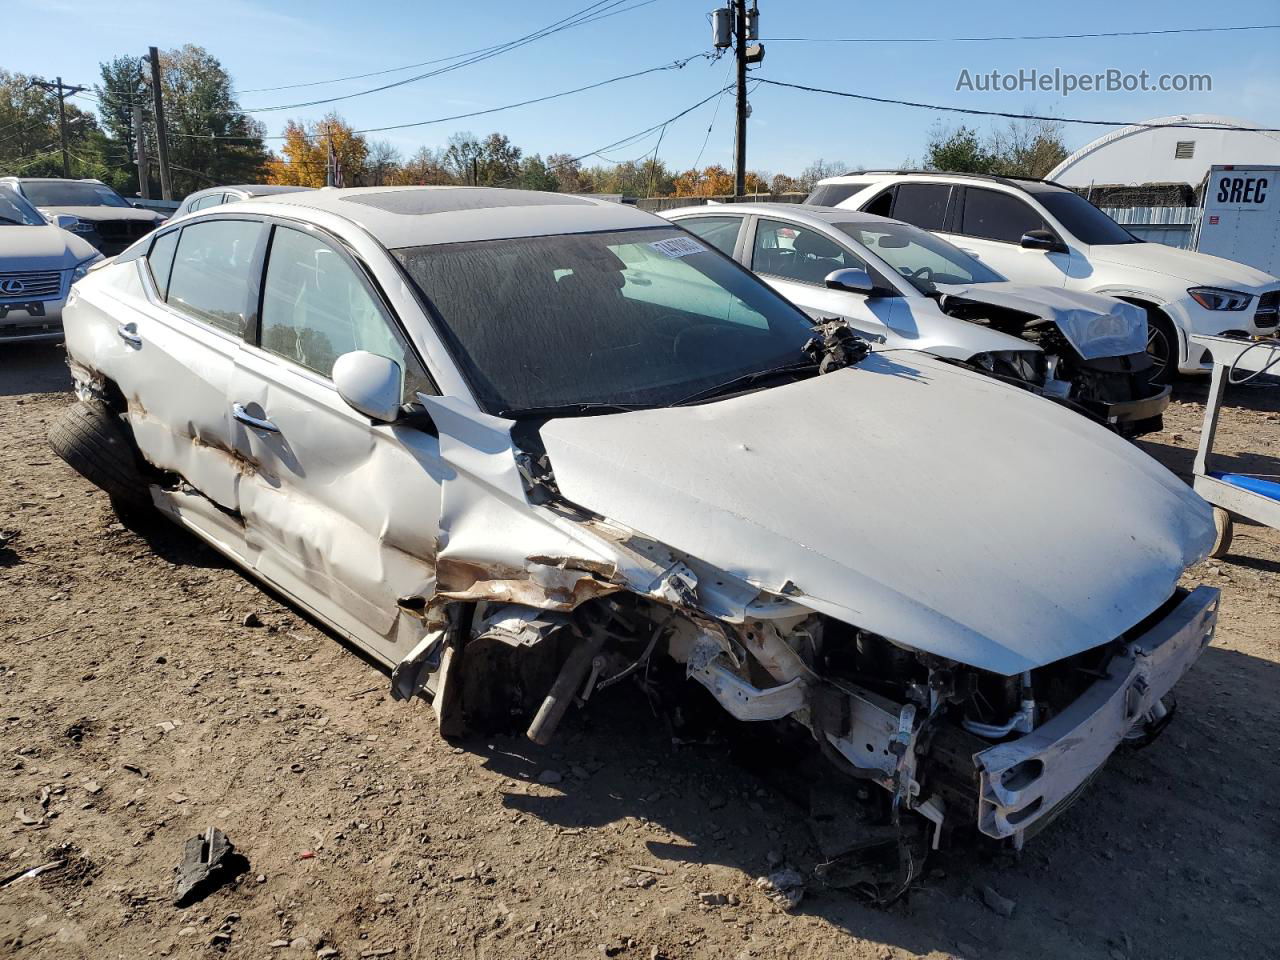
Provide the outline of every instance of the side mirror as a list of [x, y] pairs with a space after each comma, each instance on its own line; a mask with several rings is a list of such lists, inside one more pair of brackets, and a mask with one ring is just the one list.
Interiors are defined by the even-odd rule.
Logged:
[[1068, 252], [1065, 245], [1052, 231], [1045, 229], [1036, 229], [1024, 233], [1020, 241], [1020, 247], [1027, 249], [1039, 250], [1047, 252]]
[[61, 229], [71, 231], [81, 222], [74, 215], [62, 214], [56, 214], [53, 218], [53, 224]]
[[833, 271], [824, 278], [826, 288], [870, 296], [875, 291], [875, 285], [871, 277], [866, 271], [853, 268], [844, 268]]
[[400, 417], [400, 403], [402, 387], [401, 367], [395, 361], [364, 351], [354, 351], [337, 358], [332, 371], [332, 379], [339, 395], [351, 408], [379, 423], [391, 423]]

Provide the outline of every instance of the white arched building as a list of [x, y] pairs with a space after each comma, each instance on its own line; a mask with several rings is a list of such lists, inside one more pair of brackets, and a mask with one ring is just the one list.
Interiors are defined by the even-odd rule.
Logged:
[[[1075, 152], [1050, 172], [1047, 178], [1067, 186], [1086, 187], [1095, 184], [1187, 183], [1194, 187], [1199, 185], [1213, 164], [1269, 165], [1280, 164], [1280, 134], [1256, 132], [1242, 129], [1261, 125], [1215, 115], [1193, 114], [1158, 118], [1117, 130], [1095, 140]], [[1171, 124], [1194, 124], [1199, 128], [1175, 127]]]

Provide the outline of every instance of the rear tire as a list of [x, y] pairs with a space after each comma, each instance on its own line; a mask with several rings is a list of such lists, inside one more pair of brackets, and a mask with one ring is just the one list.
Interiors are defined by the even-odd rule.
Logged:
[[1148, 328], [1148, 337], [1147, 352], [1154, 364], [1150, 377], [1150, 382], [1162, 386], [1171, 384], [1176, 376], [1180, 355], [1178, 335], [1171, 321], [1161, 313], [1148, 308], [1147, 312]]
[[125, 424], [101, 401], [81, 401], [68, 408], [51, 426], [48, 433], [48, 441], [54, 452], [85, 478], [108, 494], [116, 511], [134, 514], [152, 505], [147, 482], [140, 469], [134, 445]]

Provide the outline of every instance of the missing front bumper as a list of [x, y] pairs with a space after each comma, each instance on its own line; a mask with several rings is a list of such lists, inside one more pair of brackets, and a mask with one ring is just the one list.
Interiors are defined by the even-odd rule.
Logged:
[[1095, 683], [1069, 707], [1039, 728], [1015, 741], [996, 745], [973, 755], [979, 775], [978, 829], [996, 839], [1011, 839], [1019, 847], [1026, 836], [1060, 811], [1085, 787], [1128, 733], [1184, 675], [1211, 639], [1216, 624], [1219, 590], [1202, 586], [1189, 593], [1164, 619], [1131, 643], [1111, 663], [1108, 677]]

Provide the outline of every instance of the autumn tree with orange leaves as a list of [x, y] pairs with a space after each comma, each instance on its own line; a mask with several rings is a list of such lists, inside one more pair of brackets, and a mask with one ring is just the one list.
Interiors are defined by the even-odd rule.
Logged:
[[311, 123], [300, 123], [291, 119], [286, 125], [280, 156], [273, 155], [268, 164], [268, 182], [274, 184], [319, 187], [325, 186], [329, 138], [343, 170], [345, 185], [354, 185], [363, 177], [369, 148], [367, 141], [335, 113], [330, 113], [322, 121]]

